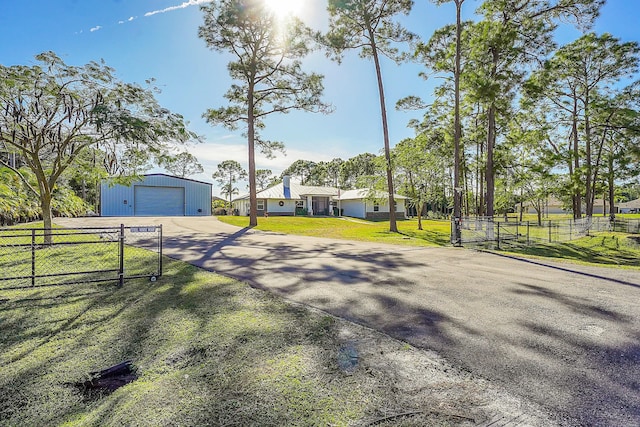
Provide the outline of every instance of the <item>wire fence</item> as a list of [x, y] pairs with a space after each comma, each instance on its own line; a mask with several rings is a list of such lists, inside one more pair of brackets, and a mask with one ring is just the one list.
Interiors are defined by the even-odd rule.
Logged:
[[540, 225], [536, 222], [505, 222], [486, 217], [465, 217], [460, 220], [459, 228], [460, 232], [459, 241], [456, 241], [455, 235], [456, 223], [452, 219], [451, 243], [466, 246], [476, 245], [500, 248], [505, 245], [534, 245], [544, 243], [560, 243], [575, 240], [596, 232], [622, 232], [632, 234], [640, 234], [640, 219], [613, 219], [596, 217], [561, 220], [550, 220], [542, 221]]
[[153, 280], [162, 275], [162, 226], [128, 227], [114, 227], [58, 228], [53, 229], [33, 228], [0, 228], [0, 289], [11, 289], [68, 284], [113, 281], [122, 286], [125, 279], [147, 277]]

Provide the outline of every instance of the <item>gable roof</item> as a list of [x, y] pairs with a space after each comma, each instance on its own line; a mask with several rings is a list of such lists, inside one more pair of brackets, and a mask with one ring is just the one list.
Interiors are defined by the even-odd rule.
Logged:
[[[322, 196], [326, 197], [337, 196], [339, 192], [338, 188], [317, 186], [307, 186], [291, 182], [290, 185], [288, 194], [285, 194], [285, 188], [283, 182], [258, 192], [256, 197], [259, 199], [290, 199], [294, 200], [303, 199], [309, 196]], [[238, 197], [235, 200], [249, 199], [249, 194]]]
[[621, 208], [640, 209], [640, 199], [636, 199], [627, 202], [619, 203], [616, 204], [616, 207]]
[[[341, 193], [337, 199], [342, 200], [358, 200], [370, 198], [384, 199], [388, 199], [389, 193], [384, 191], [374, 190], [373, 193], [370, 189], [364, 188], [362, 189], [358, 189], [345, 191]], [[403, 200], [408, 198], [402, 195], [394, 194], [394, 199]]]

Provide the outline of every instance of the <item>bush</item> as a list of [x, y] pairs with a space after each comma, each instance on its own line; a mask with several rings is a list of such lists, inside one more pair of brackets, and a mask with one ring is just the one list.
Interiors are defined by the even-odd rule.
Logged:
[[215, 208], [213, 211], [213, 215], [216, 216], [227, 215], [226, 209], [224, 208]]

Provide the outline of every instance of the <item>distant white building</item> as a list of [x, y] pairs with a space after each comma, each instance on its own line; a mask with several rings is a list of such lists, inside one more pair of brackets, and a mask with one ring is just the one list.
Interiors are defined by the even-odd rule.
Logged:
[[619, 213], [640, 213], [640, 199], [637, 199], [630, 201], [616, 204]]

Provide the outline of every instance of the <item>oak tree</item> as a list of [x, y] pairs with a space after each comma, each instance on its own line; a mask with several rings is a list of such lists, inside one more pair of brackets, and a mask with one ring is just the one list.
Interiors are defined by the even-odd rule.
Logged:
[[[183, 117], [160, 106], [155, 98], [153, 88], [145, 88], [137, 84], [125, 83], [115, 78], [113, 69], [100, 62], [90, 62], [82, 66], [68, 65], [52, 51], [36, 55], [37, 64], [30, 66], [0, 66], [0, 142], [17, 154], [35, 177], [35, 185], [19, 170], [4, 160], [0, 162], [19, 176], [30, 191], [38, 196], [45, 230], [52, 227], [52, 201], [56, 185], [65, 171], [71, 167], [85, 150], [95, 146], [104, 152], [105, 167], [113, 167], [131, 151], [145, 154], [145, 159], [162, 154], [174, 143], [182, 143], [196, 136], [187, 130]], [[52, 240], [46, 235], [47, 244]]]

